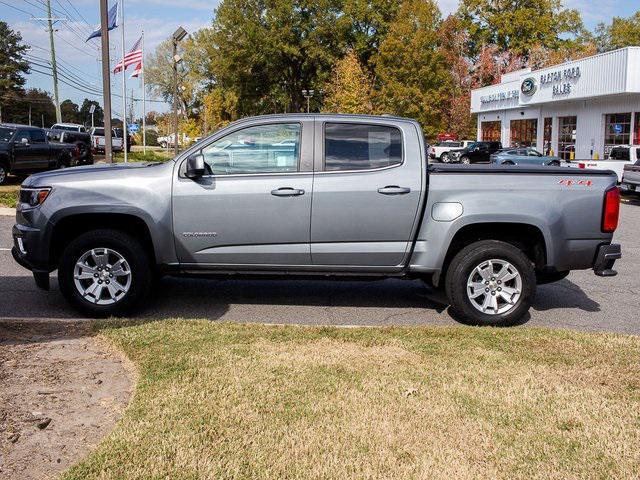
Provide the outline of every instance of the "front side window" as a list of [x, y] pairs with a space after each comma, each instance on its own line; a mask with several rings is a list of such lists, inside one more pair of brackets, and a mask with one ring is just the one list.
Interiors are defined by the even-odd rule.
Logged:
[[23, 139], [26, 139], [28, 143], [29, 141], [30, 143], [30, 138], [29, 131], [23, 130], [19, 130], [15, 138], [14, 142], [18, 143], [22, 143]]
[[325, 171], [354, 170], [363, 170], [381, 168], [402, 164], [402, 149], [401, 134], [399, 129], [382, 125], [344, 124], [329, 123], [325, 124]]
[[294, 172], [298, 171], [298, 163], [300, 148], [300, 140], [301, 126], [297, 123], [289, 124], [274, 124], [255, 126], [242, 129], [225, 136], [209, 145], [202, 150], [206, 164], [212, 174], [249, 174]]

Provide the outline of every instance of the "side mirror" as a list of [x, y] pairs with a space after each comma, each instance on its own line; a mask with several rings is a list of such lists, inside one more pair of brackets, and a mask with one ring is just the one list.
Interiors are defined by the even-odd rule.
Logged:
[[204, 155], [200, 154], [193, 154], [187, 158], [186, 165], [186, 176], [192, 179], [199, 178], [205, 174], [205, 168]]

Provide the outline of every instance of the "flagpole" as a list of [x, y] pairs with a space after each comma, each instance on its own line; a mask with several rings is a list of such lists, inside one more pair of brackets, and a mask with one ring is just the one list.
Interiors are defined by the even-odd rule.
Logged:
[[123, 126], [123, 138], [122, 142], [124, 154], [124, 161], [126, 164], [128, 160], [127, 145], [127, 123], [126, 114], [127, 110], [126, 91], [126, 77], [124, 65], [125, 63], [125, 37], [124, 24], [125, 26], [124, 17], [124, 0], [120, 0], [121, 25], [121, 36], [122, 40], [121, 44], [122, 62], [122, 84], [123, 116], [122, 120]]
[[144, 67], [145, 69], [144, 51], [144, 30], [142, 30], [142, 67], [141, 71], [142, 89], [142, 125], [143, 130], [142, 134], [143, 142], [143, 155], [146, 155], [146, 101], [145, 80]]

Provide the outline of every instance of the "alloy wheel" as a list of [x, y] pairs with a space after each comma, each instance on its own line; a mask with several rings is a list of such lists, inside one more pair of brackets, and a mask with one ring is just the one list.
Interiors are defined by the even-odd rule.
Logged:
[[132, 273], [128, 262], [119, 252], [108, 248], [94, 248], [82, 254], [74, 266], [74, 284], [79, 294], [88, 302], [99, 305], [110, 305], [118, 302], [124, 298], [131, 287]]
[[481, 263], [472, 270], [467, 280], [467, 296], [473, 307], [484, 314], [495, 315], [506, 313], [515, 307], [522, 293], [522, 278], [520, 273], [511, 263], [501, 259], [491, 259]]

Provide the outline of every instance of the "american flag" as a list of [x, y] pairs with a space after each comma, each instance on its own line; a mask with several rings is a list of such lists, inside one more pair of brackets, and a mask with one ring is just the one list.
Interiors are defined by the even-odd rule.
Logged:
[[123, 68], [123, 62], [125, 70], [129, 65], [141, 63], [143, 54], [142, 49], [142, 35], [136, 42], [128, 53], [124, 57], [124, 61], [121, 60], [114, 68], [114, 74], [120, 72]]
[[142, 61], [140, 61], [135, 67], [133, 72], [130, 77], [131, 78], [137, 78], [140, 74], [142, 70]]

